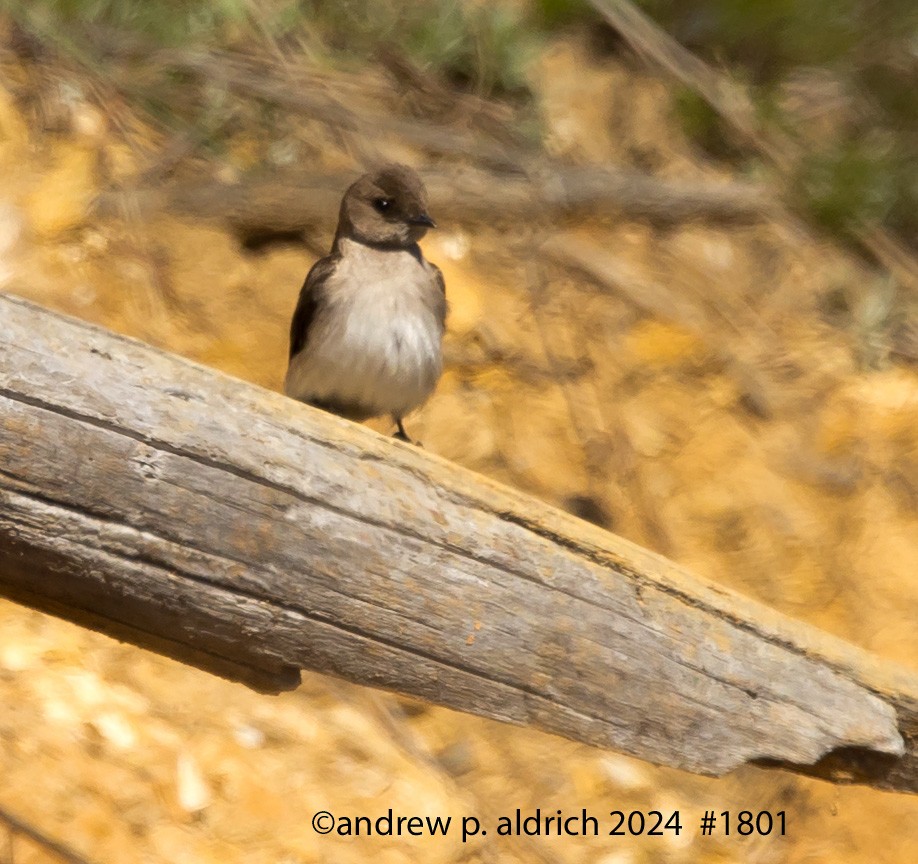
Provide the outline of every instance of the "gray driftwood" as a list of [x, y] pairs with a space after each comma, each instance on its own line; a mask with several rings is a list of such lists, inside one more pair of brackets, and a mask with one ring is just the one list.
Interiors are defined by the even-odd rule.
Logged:
[[665, 559], [425, 452], [128, 339], [54, 314], [12, 297], [0, 299], [0, 591], [10, 597], [263, 689], [295, 688], [302, 667], [508, 722], [529, 725], [694, 772], [721, 774], [749, 761], [783, 765], [827, 777], [918, 790], [918, 683], [913, 675], [729, 591], [702, 582]]

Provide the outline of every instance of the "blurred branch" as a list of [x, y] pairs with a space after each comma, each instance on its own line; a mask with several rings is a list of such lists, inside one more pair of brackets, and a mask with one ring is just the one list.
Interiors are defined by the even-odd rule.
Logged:
[[[527, 176], [501, 175], [473, 168], [423, 171], [434, 211], [443, 222], [505, 223], [523, 219], [556, 219], [572, 212], [640, 219], [667, 224], [697, 219], [719, 223], [752, 223], [766, 218], [777, 205], [760, 186], [738, 183], [701, 183], [666, 181], [625, 169], [556, 166]], [[334, 221], [342, 190], [357, 177], [353, 173], [317, 175], [293, 171], [264, 180], [250, 179], [233, 185], [212, 181], [176, 184], [162, 192], [149, 190], [138, 193], [106, 193], [97, 202], [101, 213], [117, 213], [125, 196], [138, 197], [142, 209], [168, 208], [185, 215], [220, 220], [245, 237], [275, 233], [289, 234]]]
[[[725, 74], [715, 70], [681, 45], [628, 0], [588, 0], [591, 4], [623, 38], [634, 51], [701, 96], [734, 131], [742, 143], [753, 148], [776, 168], [786, 184], [793, 182], [794, 171], [806, 151], [794, 138], [760, 119], [747, 89]], [[851, 226], [852, 236], [879, 264], [887, 269], [903, 284], [918, 292], [918, 258], [909, 252], [891, 233], [876, 225], [861, 222]]]
[[728, 77], [713, 69], [680, 44], [628, 0], [587, 0], [625, 40], [632, 49], [652, 65], [657, 66], [684, 85], [697, 93], [719, 114], [728, 122], [744, 144], [753, 146], [784, 171], [792, 168], [795, 154], [789, 153], [795, 145], [789, 138], [770, 129], [767, 134], [760, 126], [754, 105], [745, 89]]
[[432, 73], [420, 69], [393, 45], [384, 45], [377, 51], [377, 58], [403, 93], [413, 96], [420, 104], [425, 115], [439, 116], [452, 123], [459, 122], [471, 124], [482, 132], [506, 146], [529, 151], [533, 149], [513, 124], [514, 116], [509, 106], [446, 86]]
[[53, 854], [56, 858], [69, 864], [90, 864], [87, 860], [66, 846], [48, 837], [30, 823], [15, 816], [4, 808], [0, 808], [0, 821], [8, 826], [12, 836], [20, 835], [27, 838], [47, 852]]
[[337, 82], [322, 78], [292, 67], [262, 62], [249, 63], [240, 55], [180, 51], [159, 53], [152, 58], [154, 62], [164, 62], [178, 69], [220, 82], [232, 90], [290, 108], [336, 128], [360, 134], [370, 141], [376, 140], [381, 134], [387, 134], [430, 153], [472, 159], [483, 164], [505, 169], [518, 167], [519, 153], [517, 149], [489, 141], [456, 125], [439, 125], [402, 118], [395, 112], [366, 109], [359, 112], [351, 110], [328, 91], [334, 86], [337, 90]]
[[615, 292], [641, 310], [662, 320], [668, 320], [697, 336], [730, 371], [740, 390], [743, 403], [758, 416], [767, 418], [774, 415], [776, 398], [774, 385], [755, 367], [739, 358], [731, 346], [731, 340], [722, 336], [722, 328], [712, 325], [702, 309], [688, 297], [659, 282], [652, 281], [641, 276], [611, 254], [596, 245], [569, 235], [558, 235], [547, 240], [540, 248], [541, 254], [565, 266], [579, 270], [603, 289]]
[[[576, 393], [569, 375], [565, 376], [554, 350], [555, 338], [545, 317], [546, 305], [551, 302], [552, 282], [545, 267], [546, 259], [570, 267], [574, 262], [552, 254], [552, 249], [568, 250], [570, 239], [563, 236], [549, 239], [544, 235], [528, 257], [527, 278], [530, 301], [529, 313], [534, 321], [549, 365], [557, 369], [554, 379], [564, 398], [571, 428], [581, 445], [588, 473], [587, 496], [580, 496], [581, 510], [576, 514], [609, 529], [609, 519], [602, 506], [602, 490], [610, 474], [627, 489], [628, 507], [634, 510], [652, 549], [662, 554], [668, 554], [672, 548], [672, 540], [661, 523], [647, 484], [643, 483], [631, 441], [618, 414], [610, 418], [609, 400], [603, 398], [592, 381], [580, 382]], [[588, 510], [581, 509], [588, 502]]]
[[[139, 51], [145, 65], [178, 69], [211, 84], [289, 108], [307, 118], [355, 135], [369, 154], [383, 135], [430, 153], [449, 157], [466, 166], [426, 174], [437, 209], [450, 218], [477, 220], [553, 217], [573, 211], [677, 223], [693, 219], [730, 223], [756, 222], [775, 209], [777, 203], [763, 187], [745, 183], [710, 183], [665, 181], [637, 171], [614, 167], [578, 167], [550, 160], [520, 134], [508, 106], [449, 89], [390, 47], [382, 46], [376, 55], [404, 96], [407, 92], [422, 116], [411, 117], [393, 108], [393, 88], [377, 75], [352, 76], [338, 72], [332, 74], [298, 62], [278, 63], [256, 53], [176, 50], [150, 52], [115, 40], [108, 46], [128, 56]], [[337, 201], [332, 201], [351, 176], [321, 177], [311, 174], [290, 173], [270, 181], [246, 180], [234, 187], [215, 183], [185, 184], [168, 192], [168, 203], [181, 212], [201, 217], [222, 216], [242, 234], [294, 233], [335, 212]], [[176, 154], [163, 156], [166, 165], [178, 158], [189, 143], [178, 140]], [[161, 200], [148, 194], [148, 202]]]

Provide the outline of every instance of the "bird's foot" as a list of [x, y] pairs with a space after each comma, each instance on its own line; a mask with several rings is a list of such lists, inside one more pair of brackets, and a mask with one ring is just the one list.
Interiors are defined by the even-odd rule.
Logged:
[[397, 430], [393, 435], [394, 438], [414, 445], [423, 448], [423, 444], [419, 441], [415, 441], [409, 437], [405, 429], [401, 418], [395, 418]]

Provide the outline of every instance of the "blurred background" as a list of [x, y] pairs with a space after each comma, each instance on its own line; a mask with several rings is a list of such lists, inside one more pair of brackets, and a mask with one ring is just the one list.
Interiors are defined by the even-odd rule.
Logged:
[[[914, 0], [643, 0], [523, 0], [398, 2], [275, 0], [5, 0], [0, 12], [0, 288], [278, 390], [285, 370], [289, 320], [306, 270], [331, 244], [341, 192], [367, 165], [384, 158], [413, 164], [428, 182], [437, 229], [423, 244], [445, 274], [451, 306], [444, 378], [408, 428], [429, 450], [537, 496], [689, 566], [696, 572], [914, 669], [918, 664], [918, 12]], [[91, 862], [410, 862], [911, 862], [918, 847], [918, 800], [750, 768], [719, 780], [704, 779], [308, 674], [298, 692], [270, 698], [3, 601], [0, 605], [0, 809]], [[496, 838], [463, 846], [458, 839], [323, 838], [309, 826], [314, 811], [497, 816], [539, 806], [546, 810], [784, 809], [787, 838], [701, 838], [693, 819], [680, 838]], [[0, 863], [68, 860], [35, 838], [6, 831], [0, 817]]]

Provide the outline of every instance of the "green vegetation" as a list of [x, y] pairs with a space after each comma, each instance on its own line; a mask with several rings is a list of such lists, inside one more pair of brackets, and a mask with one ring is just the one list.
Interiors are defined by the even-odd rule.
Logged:
[[214, 48], [241, 47], [255, 39], [291, 40], [332, 64], [352, 65], [366, 62], [383, 45], [395, 45], [417, 64], [435, 71], [445, 79], [485, 95], [513, 95], [525, 92], [524, 69], [541, 38], [532, 21], [525, 20], [515, 5], [434, 0], [391, 2], [372, 0], [269, 0], [257, 3], [240, 0], [168, 0], [151, 4], [138, 0], [18, 0], [7, 7], [20, 28], [84, 64], [102, 66], [105, 45], [116, 39], [139, 41], [145, 48], [203, 47]]
[[[195, 142], [195, 148], [217, 153], [226, 148], [230, 131], [242, 124], [251, 129], [260, 126], [268, 139], [282, 132], [289, 117], [276, 110], [269, 95], [229, 90], [218, 69], [231, 56], [244, 57], [251, 76], [257, 79], [259, 64], [276, 65], [279, 58], [305, 72], [319, 69], [356, 71], [379, 64], [379, 49], [390, 49], [447, 84], [486, 97], [510, 98], [520, 106], [524, 134], [538, 139], [523, 72], [545, 34], [513, 4], [435, 0], [384, 2], [372, 0], [170, 0], [159, 3], [125, 0], [0, 0], [0, 4], [42, 61], [54, 60], [59, 66], [76, 66], [80, 74], [95, 78], [103, 93], [115, 90], [160, 128]], [[204, 69], [195, 60], [210, 54], [213, 61]]]
[[375, 0], [306, 0], [298, 8], [322, 43], [337, 50], [338, 54], [362, 59], [370, 56], [381, 45], [395, 45], [419, 65], [434, 70], [447, 80], [485, 95], [522, 93], [525, 89], [524, 68], [538, 45], [539, 35], [514, 7], [501, 3], [461, 3], [454, 0], [427, 0], [423, 2], [380, 3]]
[[75, 52], [81, 60], [93, 56], [98, 49], [94, 47], [94, 38], [102, 30], [135, 35], [159, 46], [172, 46], [192, 43], [201, 39], [209, 39], [223, 31], [229, 23], [245, 20], [249, 6], [246, 0], [163, 0], [153, 3], [144, 3], [137, 0], [14, 0], [6, 6], [20, 26], [38, 39], [47, 40], [65, 51]]
[[[886, 225], [913, 247], [918, 247], [918, 4], [913, 0], [686, 0], [678, 4], [663, 0], [644, 0], [639, 4], [681, 42], [715, 64], [724, 65], [751, 82], [761, 114], [791, 133], [805, 138], [809, 155], [800, 166], [796, 188], [802, 205], [824, 226], [839, 232], [854, 220]], [[718, 156], [723, 138], [707, 107], [688, 97], [680, 102], [685, 125], [698, 141]], [[809, 75], [809, 88], [798, 94], [804, 117], [782, 103], [788, 82], [816, 68], [822, 75]], [[832, 122], [816, 129], [806, 128], [806, 113], [819, 112], [822, 99]]]
[[[393, 47], [417, 65], [460, 89], [526, 104], [528, 96], [524, 74], [529, 59], [552, 34], [572, 25], [600, 32], [605, 26], [586, 0], [531, 0], [527, 3], [468, 0], [212, 0], [5, 0], [4, 7], [20, 29], [41, 45], [99, 75], [115, 79], [117, 87], [167, 126], [194, 127], [196, 139], [215, 141], [233, 109], [217, 84], [173, 65], [161, 49], [216, 50], [236, 48], [273, 51], [334, 68], [356, 69], [373, 62], [380, 47]], [[762, 118], [801, 140], [809, 156], [800, 163], [793, 191], [814, 219], [834, 231], [843, 231], [852, 220], [883, 224], [918, 249], [918, 2], [911, 0], [638, 0], [639, 4], [682, 43], [751, 85]], [[742, 155], [717, 115], [693, 91], [679, 90], [675, 104], [691, 137], [713, 157], [734, 160]], [[796, 88], [797, 107], [787, 104], [788, 85], [804, 83]]]

